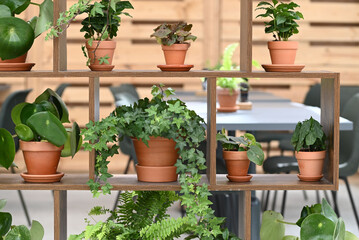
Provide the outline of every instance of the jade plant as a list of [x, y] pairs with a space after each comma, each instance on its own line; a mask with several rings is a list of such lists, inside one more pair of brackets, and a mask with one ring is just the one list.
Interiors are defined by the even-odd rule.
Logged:
[[45, 141], [49, 142], [58, 147], [64, 145], [61, 156], [65, 157], [70, 156], [74, 156], [81, 146], [82, 140], [79, 127], [75, 121], [72, 125], [72, 128], [65, 128], [64, 123], [69, 123], [69, 116], [67, 108], [60, 96], [50, 89], [46, 89], [41, 95], [39, 95], [33, 103], [24, 102], [17, 105], [12, 109], [11, 116], [13, 123], [14, 121], [16, 135], [13, 136], [5, 129], [0, 128], [0, 165], [8, 169], [13, 162], [15, 155], [15, 144], [13, 138], [17, 136], [21, 141], [34, 141], [38, 142]]
[[[0, 58], [3, 60], [12, 59], [24, 55], [31, 47], [34, 41], [40, 34], [46, 30], [48, 25], [53, 23], [53, 4], [52, 0], [44, 0], [41, 4], [27, 0], [7, 0], [5, 1], [0, 1], [0, 50]], [[28, 21], [23, 20], [15, 16], [16, 15], [20, 14], [26, 10], [30, 4], [35, 5], [39, 7], [39, 15], [32, 18]]]
[[[275, 239], [280, 240], [299, 240], [326, 239], [349, 240], [359, 240], [353, 233], [346, 231], [344, 222], [342, 218], [338, 218], [336, 214], [327, 201], [323, 198], [321, 204], [317, 204], [310, 206], [304, 206], [301, 212], [300, 217], [296, 223], [284, 221], [283, 217], [280, 213], [273, 211], [264, 211], [262, 218], [262, 223], [260, 231], [260, 240], [271, 240]], [[298, 226], [300, 229], [300, 237], [289, 235], [285, 235], [285, 224]]]
[[298, 11], [295, 11], [295, 8], [301, 7], [299, 5], [293, 2], [286, 3], [280, 2], [277, 0], [272, 0], [272, 3], [264, 1], [260, 2], [257, 6], [256, 10], [265, 10], [265, 13], [257, 15], [256, 18], [261, 17], [267, 18], [268, 16], [271, 20], [269, 22], [265, 22], [265, 33], [272, 33], [275, 40], [278, 41], [287, 41], [294, 34], [298, 34], [299, 32], [298, 28], [299, 26], [296, 21], [304, 18], [302, 13]]
[[11, 225], [12, 223], [12, 216], [10, 213], [1, 211], [5, 206], [6, 204], [6, 200], [4, 199], [0, 199], [0, 235], [0, 239], [9, 240], [21, 239], [22, 240], [39, 240], [43, 239], [44, 233], [44, 229], [42, 225], [37, 221], [33, 220], [30, 229], [23, 225], [15, 226], [16, 225]]
[[165, 23], [160, 25], [154, 29], [154, 33], [150, 36], [156, 38], [157, 43], [163, 45], [170, 46], [174, 44], [181, 44], [188, 43], [189, 40], [196, 41], [197, 37], [191, 34], [192, 24], [188, 24], [184, 22], [179, 22], [177, 23], [171, 24]]
[[226, 135], [226, 130], [223, 128], [221, 132], [216, 134], [216, 140], [221, 142], [224, 151], [247, 151], [247, 155], [249, 160], [254, 163], [258, 165], [262, 165], [264, 160], [264, 153], [260, 144], [261, 143], [258, 143], [253, 135], [249, 133], [246, 133], [242, 136], [237, 137], [231, 136]]
[[291, 139], [291, 143], [296, 151], [304, 151], [309, 152], [326, 150], [326, 136], [324, 132], [320, 123], [311, 117], [311, 118], [297, 124], [295, 130]]

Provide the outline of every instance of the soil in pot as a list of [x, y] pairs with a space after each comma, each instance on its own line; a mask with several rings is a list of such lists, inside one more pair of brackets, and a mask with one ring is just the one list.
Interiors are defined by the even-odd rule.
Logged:
[[190, 44], [174, 44], [170, 46], [168, 46], [162, 45], [162, 51], [163, 49], [166, 65], [181, 65], [183, 66], [184, 64], [187, 51], [190, 46]]
[[249, 181], [253, 177], [250, 175], [248, 175], [248, 170], [250, 162], [248, 158], [247, 153], [246, 151], [223, 151], [223, 157], [226, 163], [227, 172], [228, 172], [227, 178], [231, 181], [236, 182], [244, 182]]
[[216, 110], [220, 111], [229, 112], [234, 112], [238, 110], [238, 108], [236, 104], [239, 94], [239, 91], [237, 90], [230, 90], [226, 88], [217, 88], [217, 96], [220, 107]]
[[[111, 71], [114, 67], [114, 65], [111, 65], [112, 63], [114, 53], [116, 46], [116, 42], [114, 41], [94, 41], [92, 42], [92, 46], [89, 45], [87, 40], [86, 45], [88, 55], [90, 59], [90, 63], [89, 68], [94, 71]], [[110, 57], [106, 60], [110, 63], [109, 64], [105, 64], [105, 63], [100, 64], [99, 59], [102, 57], [106, 57], [106, 56]]]
[[300, 152], [295, 152], [295, 156], [298, 162], [299, 169], [300, 173], [298, 176], [302, 181], [319, 181], [322, 177], [323, 176], [322, 171], [326, 154], [326, 151], [311, 152], [307, 152], [299, 151]]

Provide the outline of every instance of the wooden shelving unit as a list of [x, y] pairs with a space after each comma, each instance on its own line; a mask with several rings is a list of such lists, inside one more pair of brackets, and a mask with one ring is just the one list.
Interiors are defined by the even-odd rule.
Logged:
[[[241, 71], [201, 71], [179, 72], [161, 72], [157, 70], [141, 70], [137, 71], [117, 70], [110, 72], [93, 72], [85, 70], [67, 71], [66, 42], [66, 33], [54, 40], [53, 65], [53, 71], [9, 72], [0, 72], [0, 78], [14, 77], [41, 78], [65, 78], [72, 77], [89, 79], [89, 120], [95, 121], [99, 119], [100, 106], [99, 101], [99, 88], [100, 78], [142, 77], [173, 78], [183, 77], [187, 78], [208, 77], [207, 100], [207, 175], [203, 177], [203, 183], [208, 184], [210, 190], [240, 191], [241, 205], [244, 214], [240, 222], [243, 223], [241, 234], [244, 239], [250, 240], [251, 218], [251, 190], [338, 190], [339, 140], [339, 92], [340, 86], [339, 73], [327, 72], [328, 71], [292, 73], [276, 73], [252, 72], [252, 0], [241, 0], [241, 48], [240, 63]], [[321, 78], [321, 123], [329, 140], [329, 149], [324, 171], [324, 178], [319, 182], [310, 183], [298, 181], [296, 174], [275, 175], [255, 174], [250, 183], [232, 183], [227, 181], [225, 175], [216, 175], [216, 81], [216, 77], [278, 78]], [[67, 215], [66, 211], [67, 203], [67, 190], [90, 190], [86, 184], [89, 178], [94, 178], [95, 153], [91, 152], [89, 162], [89, 175], [66, 174], [60, 183], [42, 184], [24, 183], [20, 175], [0, 175], [0, 190], [54, 190], [54, 240], [63, 240], [67, 238]], [[135, 175], [119, 175], [109, 180], [116, 190], [180, 190], [180, 183], [144, 183], [138, 182]], [[59, 12], [66, 9], [66, 0], [54, 0], [54, 16], [58, 16]]]

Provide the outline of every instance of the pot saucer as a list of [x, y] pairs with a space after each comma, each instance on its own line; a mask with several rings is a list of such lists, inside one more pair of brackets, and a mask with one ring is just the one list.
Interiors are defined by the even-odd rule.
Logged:
[[0, 63], [0, 71], [30, 71], [33, 66], [36, 64], [34, 63]]
[[102, 64], [100, 65], [89, 65], [88, 67], [93, 71], [113, 71], [111, 70], [115, 67], [114, 65]]
[[217, 112], [228, 112], [226, 113], [231, 112], [235, 112], [240, 109], [239, 108], [238, 106], [233, 106], [235, 107], [217, 107]]
[[46, 183], [59, 182], [64, 175], [64, 173], [62, 172], [57, 172], [56, 174], [42, 175], [33, 175], [27, 173], [27, 172], [25, 173], [20, 173], [21, 177], [27, 182], [38, 183]]
[[234, 176], [226, 175], [227, 178], [232, 182], [249, 182], [253, 176], [252, 175], [240, 176]]
[[302, 181], [311, 182], [315, 182], [320, 180], [323, 176], [323, 174], [322, 174], [319, 176], [303, 176], [299, 174], [297, 174], [298, 178]]
[[299, 64], [262, 64], [262, 66], [265, 70], [267, 72], [301, 72], [305, 65]]
[[160, 71], [165, 71], [182, 72], [186, 72], [190, 70], [190, 69], [194, 67], [194, 65], [158, 65], [156, 66], [162, 70]]

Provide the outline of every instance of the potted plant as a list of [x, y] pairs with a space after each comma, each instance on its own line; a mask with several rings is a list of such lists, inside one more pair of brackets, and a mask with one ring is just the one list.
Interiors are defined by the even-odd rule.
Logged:
[[77, 15], [84, 13], [88, 15], [86, 18], [81, 21], [82, 27], [80, 31], [85, 33], [84, 37], [87, 39], [85, 46], [82, 46], [82, 50], [86, 58], [88, 59], [86, 64], [92, 71], [111, 71], [114, 67], [112, 61], [116, 44], [112, 39], [117, 36], [117, 32], [121, 22], [121, 15], [132, 16], [123, 10], [128, 9], [133, 9], [132, 4], [128, 1], [113, 1], [106, 0], [96, 1], [91, 5], [92, 0], [79, 0], [79, 2], [70, 7], [70, 9], [60, 14], [59, 19], [56, 25], [51, 27], [46, 39], [56, 37], [63, 32], [64, 26], [68, 27], [71, 22], [75, 19]]
[[12, 109], [11, 117], [15, 125], [15, 129], [16, 135], [12, 136], [6, 129], [0, 129], [0, 139], [2, 139], [0, 150], [0, 163], [4, 168], [9, 168], [14, 160], [15, 152], [15, 145], [12, 138], [18, 136], [20, 140], [20, 149], [22, 149], [27, 169], [27, 173], [20, 174], [27, 182], [53, 182], [60, 181], [64, 173], [57, 173], [57, 167], [61, 156], [65, 157], [70, 156], [74, 156], [81, 146], [82, 140], [79, 127], [75, 121], [71, 128], [67, 129], [62, 125], [69, 122], [68, 113], [66, 106], [60, 97], [52, 89], [47, 89], [40, 95], [36, 99], [33, 103], [24, 102], [17, 105]]
[[226, 131], [223, 127], [222, 131], [216, 135], [216, 139], [222, 143], [223, 151], [223, 158], [225, 161], [228, 174], [227, 177], [230, 181], [237, 182], [244, 182], [249, 181], [253, 177], [250, 175], [248, 175], [248, 170], [250, 161], [260, 166], [263, 164], [264, 158], [264, 154], [261, 145], [256, 141], [254, 136], [250, 133], [246, 133], [242, 136], [236, 137], [226, 135]]
[[[258, 4], [256, 10], [265, 10], [266, 13], [257, 15], [257, 17], [269, 17], [270, 21], [265, 23], [265, 33], [272, 33], [275, 40], [268, 42], [268, 46], [270, 53], [272, 64], [282, 64], [289, 65], [293, 69], [288, 69], [293, 71], [297, 48], [298, 48], [298, 42], [294, 41], [289, 41], [289, 38], [294, 34], [298, 34], [299, 32], [298, 28], [299, 26], [296, 21], [304, 18], [302, 13], [294, 10], [300, 6], [293, 2], [286, 3], [280, 2], [277, 0], [272, 0], [272, 3], [267, 2], [263, 1]], [[299, 71], [305, 66], [302, 65], [297, 65], [302, 67]]]
[[164, 53], [166, 65], [157, 65], [163, 71], [189, 71], [194, 65], [184, 65], [186, 55], [187, 51], [190, 46], [189, 40], [196, 41], [197, 37], [191, 34], [192, 24], [188, 24], [184, 22], [179, 22], [172, 24], [164, 23], [155, 28], [154, 33], [150, 36], [156, 38], [158, 44], [161, 44]]
[[[44, 235], [44, 229], [40, 222], [33, 220], [31, 225], [31, 229], [28, 229], [26, 226], [22, 225], [17, 226], [13, 225], [11, 225], [12, 223], [12, 216], [10, 213], [6, 212], [0, 212], [0, 237], [2, 239], [10, 240], [11, 239], [19, 239], [38, 240], [42, 240]], [[4, 199], [0, 199], [0, 211], [5, 207], [7, 201]]]
[[[331, 239], [354, 240], [359, 240], [354, 234], [346, 230], [344, 221], [342, 218], [338, 218], [336, 214], [327, 201], [323, 197], [322, 203], [303, 207], [298, 221], [294, 223], [285, 221], [284, 222], [283, 217], [280, 213], [273, 211], [264, 211], [262, 218], [262, 223], [260, 231], [260, 240], [270, 240], [274, 239], [283, 240], [292, 240]], [[285, 235], [285, 225], [294, 225], [300, 227], [300, 238], [290, 235]]]
[[[34, 2], [28, 1], [6, 0], [8, 1], [1, 1], [0, 4], [1, 15], [0, 22], [0, 71], [20, 71], [29, 70], [33, 67], [34, 63], [25, 63], [28, 50], [30, 49], [34, 41], [41, 33], [45, 31], [48, 24], [52, 23], [53, 19], [53, 4], [52, 0], [45, 0], [40, 4]], [[33, 5], [39, 6], [39, 16], [35, 16], [27, 22], [15, 16], [25, 11], [30, 4]]]
[[303, 181], [319, 181], [323, 176], [322, 172], [324, 161], [326, 154], [326, 136], [319, 122], [315, 120], [311, 116], [311, 118], [297, 124], [295, 130], [291, 139], [291, 143], [295, 150], [295, 157], [297, 158], [300, 174], [298, 174], [299, 179]]

